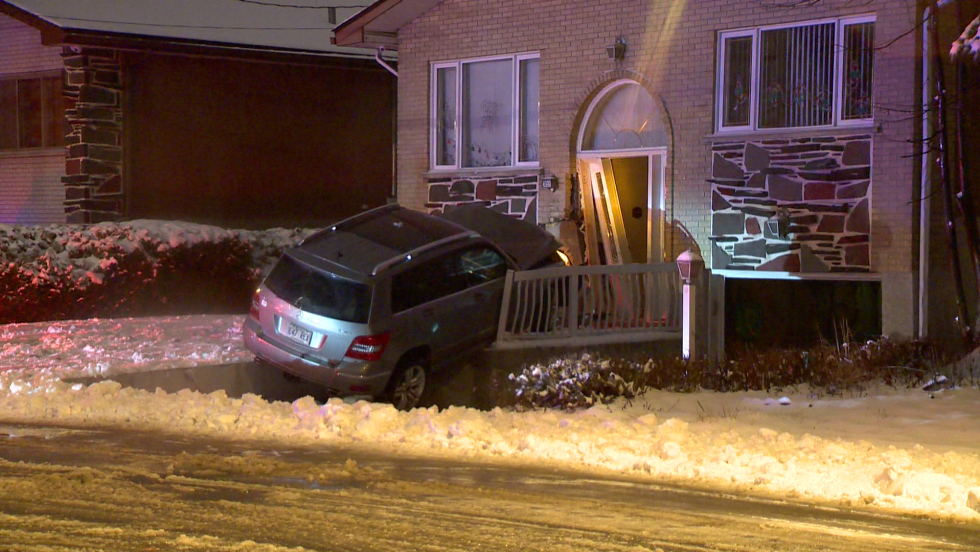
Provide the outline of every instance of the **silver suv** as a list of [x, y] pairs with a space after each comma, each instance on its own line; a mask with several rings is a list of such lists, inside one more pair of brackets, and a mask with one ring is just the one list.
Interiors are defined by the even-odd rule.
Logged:
[[390, 401], [399, 409], [411, 409], [419, 403], [430, 370], [446, 366], [490, 344], [495, 339], [506, 272], [553, 263], [559, 244], [547, 232], [533, 225], [512, 219], [481, 206], [462, 207], [437, 217], [392, 205], [360, 214], [313, 235], [297, 247], [285, 252], [253, 297], [250, 313], [243, 326], [244, 343], [257, 359], [308, 380], [324, 385], [333, 396], [363, 395]]

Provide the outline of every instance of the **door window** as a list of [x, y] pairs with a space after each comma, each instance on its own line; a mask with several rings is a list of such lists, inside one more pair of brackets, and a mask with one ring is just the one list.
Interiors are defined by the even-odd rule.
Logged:
[[392, 282], [392, 313], [398, 313], [415, 307], [503, 277], [508, 269], [505, 259], [499, 252], [487, 247], [477, 247], [451, 253], [426, 261], [395, 276]]

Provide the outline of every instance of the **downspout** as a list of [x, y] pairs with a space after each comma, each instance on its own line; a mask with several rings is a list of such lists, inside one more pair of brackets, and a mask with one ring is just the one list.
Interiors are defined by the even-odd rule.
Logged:
[[[397, 203], [397, 84], [395, 84], [395, 91], [392, 95], [392, 178], [389, 203]], [[399, 75], [396, 70], [381, 57], [385, 49], [382, 45], [376, 48], [375, 58], [376, 62], [395, 77], [396, 81]]]
[[375, 59], [377, 63], [381, 65], [385, 69], [397, 78], [399, 77], [398, 72], [385, 61], [382, 57], [382, 55], [385, 50], [384, 46], [378, 46], [376, 49]]
[[[675, 165], [676, 161], [675, 152], [676, 142], [673, 122], [671, 114], [663, 97], [661, 95], [660, 100], [670, 128], [670, 139], [671, 143], [670, 150], [670, 190], [671, 194], [670, 201], [670, 219], [669, 224], [673, 225], [675, 221], [674, 203], [675, 199]], [[670, 245], [670, 254], [671, 262], [675, 259], [674, 250], [674, 242], [673, 233], [671, 230]], [[668, 230], [665, 225], [664, 231]]]
[[919, 205], [920, 209], [919, 226], [918, 338], [923, 339], [928, 337], [929, 303], [929, 291], [930, 219], [932, 188], [932, 177], [930, 147], [924, 140], [932, 137], [934, 131], [930, 108], [932, 84], [932, 61], [929, 37], [930, 7], [926, 6], [923, 13], [922, 26], [923, 39], [922, 44], [922, 133], [920, 144], [923, 153], [920, 157], [920, 173]]

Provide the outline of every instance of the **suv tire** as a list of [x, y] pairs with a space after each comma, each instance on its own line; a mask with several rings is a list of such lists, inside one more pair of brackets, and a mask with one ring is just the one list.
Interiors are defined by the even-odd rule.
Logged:
[[406, 411], [413, 409], [418, 405], [423, 394], [426, 390], [427, 376], [427, 371], [424, 361], [419, 358], [408, 358], [399, 363], [398, 367], [392, 375], [388, 383], [385, 394], [386, 397], [396, 409]]

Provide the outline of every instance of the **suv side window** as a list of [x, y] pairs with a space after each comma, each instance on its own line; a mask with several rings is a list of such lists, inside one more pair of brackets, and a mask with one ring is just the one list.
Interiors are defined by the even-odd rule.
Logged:
[[505, 276], [508, 269], [506, 261], [501, 254], [490, 248], [479, 247], [467, 250], [462, 252], [460, 258], [460, 270], [465, 275], [469, 286], [476, 286]]
[[397, 313], [460, 291], [466, 287], [465, 283], [452, 276], [458, 273], [457, 253], [451, 253], [426, 261], [395, 276], [392, 282], [392, 312]]
[[398, 313], [420, 305], [502, 277], [506, 274], [508, 268], [504, 257], [493, 249], [485, 247], [477, 247], [459, 251], [454, 251], [424, 262], [393, 277], [391, 289], [391, 308], [393, 313]]

